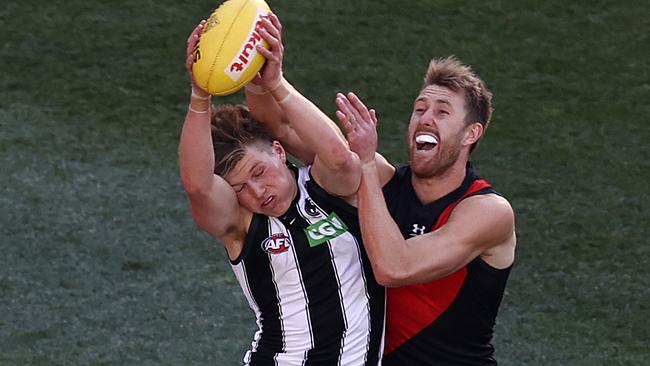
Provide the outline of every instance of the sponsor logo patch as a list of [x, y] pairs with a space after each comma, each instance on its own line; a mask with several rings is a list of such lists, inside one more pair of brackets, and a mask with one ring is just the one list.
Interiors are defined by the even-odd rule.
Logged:
[[246, 38], [247, 40], [243, 45], [230, 63], [223, 71], [234, 81], [238, 81], [241, 76], [249, 66], [251, 61], [258, 53], [255, 47], [257, 44], [262, 42], [262, 36], [256, 31], [260, 26], [259, 24], [263, 18], [269, 18], [269, 16], [263, 8], [258, 8], [256, 18], [251, 27]]
[[339, 236], [348, 231], [348, 228], [345, 224], [335, 213], [331, 213], [328, 217], [308, 226], [304, 230], [307, 236], [310, 246], [314, 247]]
[[291, 244], [291, 240], [287, 235], [283, 234], [274, 234], [268, 237], [262, 242], [261, 246], [264, 251], [270, 254], [277, 254], [282, 253], [290, 249]]

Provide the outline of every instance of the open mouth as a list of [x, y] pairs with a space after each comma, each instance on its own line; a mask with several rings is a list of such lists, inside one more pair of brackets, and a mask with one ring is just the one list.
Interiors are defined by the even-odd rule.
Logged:
[[420, 134], [415, 137], [416, 148], [418, 150], [425, 150], [425, 151], [434, 149], [438, 144], [438, 141], [436, 137], [432, 135], [428, 134]]
[[274, 196], [272, 196], [268, 197], [262, 204], [262, 207], [266, 207], [272, 203], [274, 199]]

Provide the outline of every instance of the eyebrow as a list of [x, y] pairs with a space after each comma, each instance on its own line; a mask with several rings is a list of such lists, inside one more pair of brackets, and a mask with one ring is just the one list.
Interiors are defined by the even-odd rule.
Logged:
[[[452, 104], [446, 99], [444, 99], [438, 98], [434, 100], [434, 102], [439, 103], [445, 104], [449, 106], [450, 107], [452, 107]], [[414, 103], [415, 104], [419, 102], [424, 102], [428, 101], [428, 98], [424, 96], [421, 96], [416, 99]]]
[[253, 166], [250, 168], [249, 172], [252, 172], [256, 170], [258, 166], [260, 166], [261, 163], [258, 161], [256, 162], [255, 162]]
[[[259, 161], [257, 162], [255, 162], [253, 166], [249, 169], [248, 170], [249, 173], [256, 169], [257, 165], [258, 167], [260, 163]], [[228, 183], [231, 187], [235, 187], [236, 186], [245, 184], [247, 182], [243, 182], [231, 184], [229, 181]]]

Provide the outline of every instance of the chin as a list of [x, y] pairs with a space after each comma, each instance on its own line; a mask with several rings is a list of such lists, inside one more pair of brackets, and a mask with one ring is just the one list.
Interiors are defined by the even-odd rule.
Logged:
[[275, 205], [272, 207], [266, 209], [265, 208], [263, 213], [268, 216], [274, 217], [278, 217], [283, 215], [289, 209], [288, 205], [284, 205], [280, 203], [280, 204]]
[[415, 175], [420, 177], [425, 176], [429, 176], [436, 172], [438, 169], [437, 167], [438, 163], [435, 158], [429, 157], [417, 157], [417, 154], [414, 153], [409, 155], [409, 163], [412, 171]]
[[438, 172], [438, 170], [434, 168], [425, 166], [411, 166], [411, 169], [414, 175], [419, 178], [430, 178], [436, 176]]
[[424, 161], [420, 160], [411, 164], [411, 169], [414, 175], [420, 178], [431, 178], [445, 175], [453, 165], [453, 161], [442, 162], [438, 160], [433, 160]]

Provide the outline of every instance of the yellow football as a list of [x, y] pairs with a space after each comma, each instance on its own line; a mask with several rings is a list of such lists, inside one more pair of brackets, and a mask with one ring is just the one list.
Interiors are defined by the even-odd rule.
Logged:
[[264, 17], [268, 17], [270, 9], [264, 0], [228, 0], [219, 6], [211, 15], [206, 22], [198, 45], [195, 51], [195, 60], [192, 70], [196, 83], [212, 95], [228, 95], [239, 90], [255, 77], [265, 62], [265, 58], [257, 52], [256, 45], [261, 44], [268, 49], [268, 45], [257, 31], [257, 25]]

